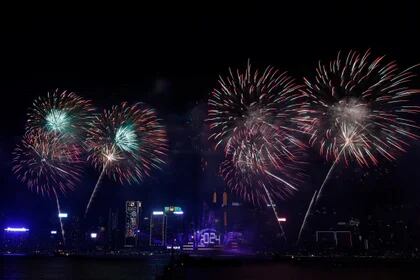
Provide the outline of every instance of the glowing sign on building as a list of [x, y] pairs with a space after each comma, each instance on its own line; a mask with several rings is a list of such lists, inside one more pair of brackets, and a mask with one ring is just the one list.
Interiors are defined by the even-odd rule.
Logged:
[[177, 214], [181, 213], [183, 214], [182, 208], [177, 206], [166, 206], [168, 207], [164, 207], [164, 212], [167, 213], [172, 213]]
[[127, 246], [131, 247], [136, 245], [137, 241], [137, 235], [138, 235], [137, 231], [139, 228], [139, 219], [141, 207], [141, 202], [139, 201], [126, 201], [126, 209], [125, 230], [125, 246]]
[[28, 229], [23, 227], [19, 228], [13, 227], [8, 227], [4, 229], [7, 232], [27, 232], [30, 230]]
[[197, 232], [196, 235], [195, 242], [196, 240], [196, 248], [199, 250], [211, 250], [222, 249], [223, 247], [223, 239], [221, 234], [214, 229], [210, 228], [207, 228]]
[[220, 238], [220, 234], [214, 231], [208, 231], [200, 233], [200, 235], [199, 244], [208, 246], [215, 245], [220, 245], [221, 243]]

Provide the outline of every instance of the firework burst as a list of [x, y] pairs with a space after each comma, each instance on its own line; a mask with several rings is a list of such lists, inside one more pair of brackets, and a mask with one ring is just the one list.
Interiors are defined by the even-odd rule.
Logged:
[[83, 161], [81, 157], [81, 150], [79, 146], [68, 142], [62, 137], [52, 133], [45, 132], [39, 129], [35, 129], [26, 133], [23, 137], [22, 141], [17, 146], [14, 152], [13, 167], [13, 172], [17, 175], [18, 179], [24, 183], [32, 190], [43, 195], [50, 195], [56, 192], [63, 193], [73, 189], [81, 177]]
[[[234, 73], [230, 70], [227, 78], [220, 77], [218, 88], [214, 89], [209, 99], [208, 120], [211, 134], [209, 138], [215, 142], [215, 148], [223, 147], [226, 159], [221, 165], [221, 174], [229, 188], [245, 200], [257, 205], [270, 204], [277, 221], [278, 217], [272, 198], [284, 198], [297, 190], [293, 183], [291, 171], [300, 172], [296, 166], [299, 157], [305, 146], [295, 135], [297, 123], [300, 117], [304, 94], [298, 90], [302, 87], [296, 83], [286, 72], [280, 72], [271, 67], [267, 67], [263, 72], [252, 71], [249, 62], [244, 72], [238, 70]], [[280, 222], [277, 223], [285, 239], [284, 232]]]
[[305, 78], [305, 91], [308, 97], [307, 108], [302, 110], [306, 115], [300, 120], [304, 125], [302, 129], [311, 134], [310, 144], [318, 149], [321, 155], [333, 162], [320, 188], [315, 192], [304, 218], [298, 237], [298, 243], [310, 211], [322, 195], [324, 187], [338, 163], [342, 160], [347, 166], [353, 161], [363, 167], [377, 166], [381, 159], [395, 160], [399, 154], [407, 151], [410, 140], [418, 139], [418, 127], [414, 115], [420, 112], [420, 106], [414, 105], [413, 98], [420, 90], [413, 88], [410, 84], [412, 79], [416, 76], [412, 71], [413, 67], [401, 71], [395, 61], [386, 62], [384, 56], [373, 58], [369, 50], [362, 54], [352, 50], [343, 56], [339, 53], [336, 59], [326, 64], [319, 63], [314, 78]]
[[93, 116], [94, 109], [90, 101], [84, 99], [69, 91], [57, 91], [47, 94], [47, 96], [37, 98], [30, 109], [28, 114], [27, 131], [38, 129], [41, 129], [45, 131], [59, 134], [63, 136], [77, 140], [81, 142], [86, 131]]
[[[68, 138], [56, 133], [50, 133], [38, 128], [28, 131], [23, 137], [22, 141], [15, 147], [13, 162], [13, 171], [21, 182], [26, 184], [30, 190], [34, 191], [42, 195], [53, 196], [55, 199], [58, 213], [61, 212], [59, 197], [59, 193], [64, 193], [73, 189], [81, 178], [83, 161], [81, 157], [81, 147], [73, 142], [67, 142]], [[59, 217], [63, 242], [65, 245], [65, 233], [61, 217]]]
[[[298, 158], [305, 146], [296, 136], [297, 119], [299, 121], [305, 95], [299, 90], [301, 86], [297, 85], [291, 77], [271, 67], [267, 67], [264, 71], [252, 70], [249, 62], [244, 72], [237, 70], [235, 75], [230, 69], [228, 77], [219, 79], [219, 87], [214, 89], [209, 99], [208, 121], [210, 125], [211, 134], [209, 138], [216, 142], [216, 147], [223, 146], [226, 158], [221, 167], [222, 174], [228, 186], [246, 200], [256, 204], [266, 202], [265, 192], [258, 187], [264, 185], [274, 197], [284, 198], [296, 188], [285, 179], [294, 176], [289, 176], [288, 172], [294, 169], [293, 162], [298, 162]], [[283, 180], [274, 174], [282, 174]], [[272, 180], [276, 181], [275, 185]]]
[[166, 132], [154, 110], [141, 103], [131, 106], [126, 103], [120, 105], [114, 106], [109, 110], [105, 110], [102, 114], [97, 116], [93, 121], [87, 136], [87, 145], [89, 148], [89, 158], [93, 163], [95, 167], [102, 171], [88, 204], [86, 211], [87, 212], [103, 176], [106, 175], [123, 184], [126, 183], [140, 182], [146, 177], [150, 175], [153, 170], [158, 169], [165, 163], [164, 159], [167, 151], [167, 141]]
[[265, 125], [255, 126], [249, 130], [243, 130], [237, 131], [230, 141], [230, 144], [226, 151], [226, 158], [221, 166], [221, 173], [226, 183], [232, 191], [236, 193], [246, 201], [256, 205], [265, 205], [271, 203], [266, 195], [265, 189], [270, 193], [272, 199], [284, 199], [293, 194], [298, 189], [294, 186], [299, 183], [303, 174], [300, 166], [303, 156], [303, 150], [293, 142], [294, 138], [289, 139], [287, 133], [285, 134], [272, 127]]
[[208, 120], [211, 134], [210, 137], [215, 143], [216, 148], [220, 146], [227, 148], [231, 138], [237, 130], [248, 129], [260, 124], [273, 125], [287, 133], [293, 132], [302, 104], [301, 102], [303, 95], [298, 89], [302, 86], [296, 84], [293, 78], [289, 77], [286, 72], [281, 72], [271, 67], [267, 67], [261, 74], [258, 70], [252, 71], [249, 62], [245, 71], [238, 70], [234, 73], [231, 69], [227, 78], [219, 77], [219, 86], [214, 89], [209, 99]]
[[377, 166], [382, 158], [394, 161], [399, 153], [407, 151], [410, 140], [419, 138], [416, 134], [418, 127], [412, 116], [420, 112], [420, 107], [413, 104], [412, 100], [414, 95], [420, 91], [409, 86], [415, 74], [411, 72], [413, 67], [400, 71], [395, 61], [386, 62], [384, 57], [373, 58], [368, 50], [363, 54], [351, 50], [347, 55], [343, 56], [339, 53], [336, 59], [327, 64], [320, 63], [313, 78], [305, 78], [306, 90], [309, 99], [306, 120], [306, 129], [311, 135], [310, 143], [317, 148], [326, 159], [334, 161], [338, 158], [342, 159], [347, 165], [353, 160], [361, 166]]

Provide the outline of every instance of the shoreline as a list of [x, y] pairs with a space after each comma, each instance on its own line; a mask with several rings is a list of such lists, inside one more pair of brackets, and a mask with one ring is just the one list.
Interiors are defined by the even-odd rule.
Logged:
[[265, 262], [270, 263], [275, 262], [296, 264], [336, 263], [350, 264], [375, 263], [420, 263], [420, 257], [396, 256], [364, 256], [360, 255], [348, 256], [330, 255], [332, 256], [321, 256], [311, 255], [307, 256], [297, 255], [235, 255], [221, 254], [217, 255], [203, 254], [172, 254], [167, 253], [139, 254], [121, 254], [117, 255], [101, 254], [31, 254], [16, 253], [12, 254], [0, 254], [0, 258], [18, 258], [39, 259], [48, 258], [77, 259], [84, 260], [82, 259], [125, 260], [129, 259], [136, 260], [165, 259], [169, 261], [181, 261], [185, 263], [192, 264], [209, 263], [218, 264], [234, 262], [243, 263], [248, 263], [252, 262], [261, 263]]

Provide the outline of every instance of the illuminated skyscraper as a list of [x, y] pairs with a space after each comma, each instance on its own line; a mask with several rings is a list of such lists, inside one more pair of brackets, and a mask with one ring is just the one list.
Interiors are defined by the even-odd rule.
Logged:
[[165, 207], [164, 211], [166, 218], [166, 231], [165, 235], [166, 237], [166, 245], [177, 246], [182, 246], [184, 239], [184, 212], [180, 207], [170, 206], [169, 207]]
[[30, 247], [29, 240], [29, 229], [22, 227], [8, 227], [4, 229], [4, 231], [2, 245], [2, 250], [16, 253], [17, 252], [25, 252]]
[[137, 244], [139, 224], [139, 219], [141, 212], [141, 202], [139, 201], [126, 201], [126, 207], [125, 230], [125, 239], [124, 246], [127, 247], [135, 247]]
[[150, 218], [150, 226], [149, 245], [152, 246], [165, 246], [166, 242], [166, 216], [164, 212], [165, 211], [153, 211]]
[[228, 222], [228, 196], [226, 191], [224, 192], [223, 193], [223, 199], [222, 203], [223, 215], [223, 228], [225, 233], [227, 232]]

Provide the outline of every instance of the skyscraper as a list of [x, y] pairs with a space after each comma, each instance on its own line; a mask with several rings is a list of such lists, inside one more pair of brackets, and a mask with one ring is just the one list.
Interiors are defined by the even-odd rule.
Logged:
[[118, 208], [114, 209], [113, 208], [109, 208], [108, 219], [108, 223], [107, 227], [108, 231], [108, 248], [111, 249], [115, 249], [121, 246], [122, 237], [121, 235], [121, 231], [119, 225], [119, 212], [120, 212]]
[[139, 201], [126, 201], [126, 210], [125, 227], [125, 231], [124, 246], [127, 247], [135, 247], [137, 244], [139, 224], [139, 219], [141, 211], [141, 202]]
[[166, 234], [165, 232], [166, 240], [166, 245], [175, 246], [181, 246], [184, 241], [184, 213], [180, 207], [170, 206], [165, 208], [164, 212], [166, 217]]
[[150, 218], [150, 226], [149, 245], [152, 246], [165, 246], [166, 242], [166, 216], [164, 212], [165, 211], [153, 211]]

